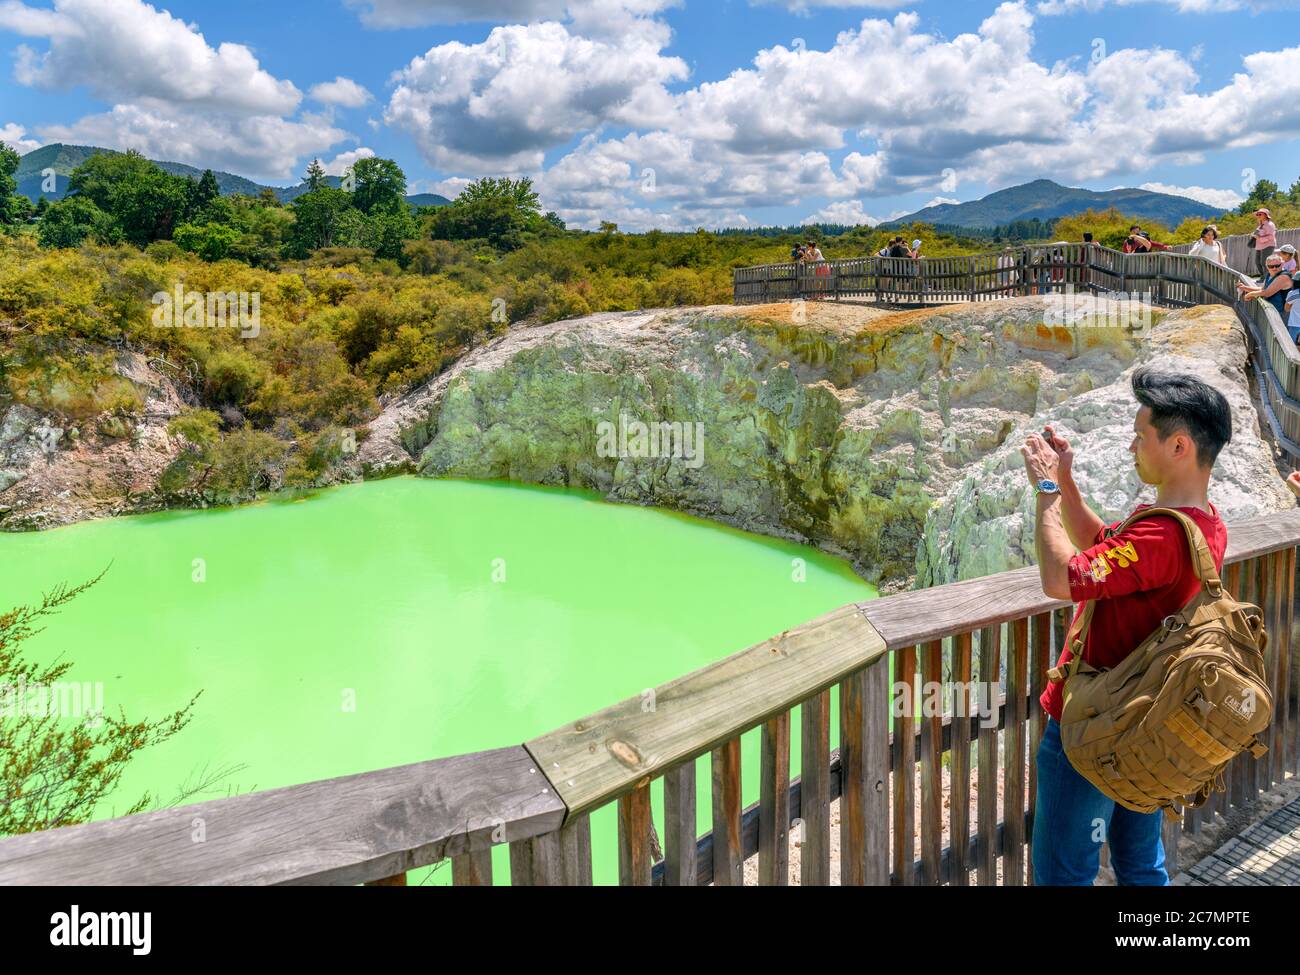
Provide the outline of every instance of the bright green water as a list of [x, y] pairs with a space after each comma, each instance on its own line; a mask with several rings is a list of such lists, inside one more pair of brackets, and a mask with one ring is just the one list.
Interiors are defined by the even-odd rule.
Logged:
[[[76, 599], [26, 648], [34, 658], [62, 654], [76, 665], [65, 679], [104, 683], [104, 706], [134, 719], [162, 717], [203, 689], [191, 723], [167, 744], [138, 753], [104, 817], [121, 811], [147, 790], [166, 805], [183, 786], [218, 772], [217, 782], [192, 802], [523, 742], [846, 603], [874, 595], [847, 565], [813, 550], [653, 509], [605, 504], [590, 495], [509, 485], [399, 478], [235, 509], [162, 513], [0, 537], [0, 609], [34, 601], [54, 584], [82, 582], [112, 563], [103, 581]], [[609, 808], [592, 817], [598, 883], [616, 880], [615, 818]], [[744, 738], [746, 803], [757, 797], [758, 735]], [[709, 827], [708, 761], [699, 766], [701, 830]], [[411, 882], [447, 883], [445, 867], [412, 875]], [[498, 881], [509, 875], [503, 847], [494, 859]]]

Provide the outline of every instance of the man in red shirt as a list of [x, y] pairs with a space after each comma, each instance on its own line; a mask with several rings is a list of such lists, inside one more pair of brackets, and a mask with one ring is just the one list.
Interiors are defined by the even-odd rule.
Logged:
[[[1035, 540], [1043, 590], [1047, 595], [1083, 604], [1092, 599], [1097, 603], [1083, 650], [1084, 661], [1098, 668], [1115, 667], [1170, 615], [1182, 609], [1200, 589], [1183, 530], [1173, 518], [1158, 516], [1138, 522], [1122, 533], [1115, 532], [1120, 522], [1107, 526], [1086, 504], [1072, 478], [1073, 453], [1069, 443], [1049, 427], [1046, 438], [1032, 433], [1022, 450], [1028, 474], [1038, 491]], [[1161, 812], [1138, 814], [1107, 798], [1071, 766], [1060, 744], [1061, 684], [1049, 684], [1039, 701], [1050, 718], [1037, 754], [1037, 792], [1032, 842], [1035, 885], [1092, 885], [1097, 873], [1101, 841], [1108, 841], [1117, 882], [1121, 885], [1168, 885], [1161, 833]], [[1181, 510], [1199, 526], [1220, 570], [1227, 540], [1225, 526], [1207, 496], [1212, 465], [1231, 436], [1231, 410], [1220, 392], [1191, 376], [1140, 369], [1132, 375], [1132, 388], [1139, 404], [1131, 447], [1137, 477], [1156, 488], [1156, 506]], [[1072, 659], [1069, 649], [1062, 649], [1058, 667]]]

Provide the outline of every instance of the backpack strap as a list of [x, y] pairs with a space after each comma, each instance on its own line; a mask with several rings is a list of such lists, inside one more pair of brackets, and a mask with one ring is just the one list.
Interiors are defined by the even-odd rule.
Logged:
[[[1207, 593], [1217, 599], [1222, 593], [1222, 583], [1213, 558], [1199, 526], [1186, 515], [1172, 508], [1153, 507], [1136, 512], [1117, 527], [1113, 534], [1121, 533], [1141, 519], [1162, 515], [1172, 517], [1181, 525], [1188, 543], [1193, 568]], [[1082, 654], [1095, 609], [1096, 600], [1089, 600], [1071, 627], [1066, 638], [1066, 645], [1071, 651], [1072, 659], [1063, 667], [1053, 667], [1048, 672], [1048, 678], [1053, 683], [1058, 683], [1075, 674], [1082, 663]]]
[[1182, 527], [1187, 540], [1193, 568], [1207, 593], [1216, 598], [1222, 594], [1222, 582], [1207, 543], [1198, 525], [1189, 517], [1183, 513], [1174, 509], [1165, 507], [1152, 507], [1136, 512], [1123, 522], [1116, 530], [1116, 534], [1121, 533], [1139, 520], [1156, 516], [1167, 516], [1176, 520]]

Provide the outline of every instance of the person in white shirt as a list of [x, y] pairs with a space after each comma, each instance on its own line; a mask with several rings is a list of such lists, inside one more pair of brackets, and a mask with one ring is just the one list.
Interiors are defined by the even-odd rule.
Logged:
[[1202, 256], [1218, 264], [1226, 266], [1226, 257], [1223, 246], [1219, 240], [1218, 228], [1213, 225], [1207, 225], [1203, 230], [1200, 237], [1192, 246], [1189, 251], [1190, 256]]

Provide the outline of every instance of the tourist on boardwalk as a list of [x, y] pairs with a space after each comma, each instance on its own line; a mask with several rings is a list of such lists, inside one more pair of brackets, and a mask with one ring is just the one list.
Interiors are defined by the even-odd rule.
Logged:
[[1297, 250], [1292, 244], [1285, 244], [1277, 248], [1277, 254], [1283, 257], [1283, 270], [1289, 275], [1294, 276], [1297, 269]]
[[829, 279], [831, 272], [831, 267], [825, 260], [824, 255], [817, 244], [810, 242], [808, 253], [808, 261], [814, 265], [814, 272], [816, 279], [815, 297], [819, 298], [829, 290]]
[[1152, 243], [1148, 235], [1142, 232], [1140, 226], [1132, 225], [1122, 247], [1124, 253], [1149, 253], [1152, 248]]
[[1216, 225], [1207, 225], [1202, 231], [1198, 240], [1194, 243], [1189, 251], [1189, 256], [1201, 256], [1218, 264], [1226, 266], [1227, 262], [1223, 246], [1219, 239], [1219, 233]]
[[[1030, 434], [1022, 450], [1029, 478], [1037, 491], [1035, 541], [1042, 587], [1047, 596], [1078, 602], [1076, 617], [1094, 600], [1093, 615], [1082, 648], [1083, 662], [1097, 668], [1114, 668], [1170, 616], [1179, 612], [1201, 588], [1182, 526], [1170, 516], [1153, 516], [1116, 533], [1121, 521], [1108, 525], [1087, 506], [1072, 474], [1074, 455], [1070, 443], [1049, 426], [1046, 435]], [[1068, 760], [1061, 743], [1062, 683], [1051, 680], [1039, 700], [1049, 719], [1037, 752], [1037, 789], [1032, 841], [1034, 884], [1091, 886], [1098, 872], [1101, 841], [1107, 841], [1118, 885], [1168, 885], [1162, 838], [1163, 812], [1138, 813], [1116, 803], [1091, 784]], [[1207, 495], [1212, 466], [1231, 435], [1231, 410], [1223, 394], [1190, 375], [1135, 371], [1131, 384], [1139, 406], [1130, 447], [1139, 479], [1156, 488], [1156, 506], [1173, 508], [1187, 515], [1199, 528], [1220, 570], [1227, 541], [1227, 529]], [[1061, 652], [1058, 668], [1072, 659], [1068, 648]]]
[[1018, 276], [1016, 270], [1016, 261], [1012, 247], [1006, 246], [998, 257], [996, 266], [999, 270], [998, 277], [998, 284], [1004, 293], [1012, 293], [1018, 283]]
[[1276, 245], [1276, 237], [1277, 229], [1271, 218], [1270, 211], [1266, 208], [1260, 208], [1253, 213], [1257, 220], [1257, 226], [1248, 239], [1252, 243], [1255, 253], [1255, 268], [1258, 276], [1263, 277], [1266, 272], [1267, 260], [1272, 254]]
[[923, 257], [921, 252], [922, 246], [922, 240], [918, 238], [912, 241], [909, 251], [909, 255], [915, 263], [912, 269], [912, 273], [914, 277], [913, 288], [919, 295], [924, 289], [924, 284], [922, 274], [922, 269], [920, 263]]
[[1236, 286], [1241, 294], [1241, 300], [1246, 301], [1262, 298], [1272, 304], [1285, 322], [1286, 318], [1285, 306], [1287, 294], [1293, 287], [1292, 279], [1283, 269], [1283, 260], [1280, 254], [1273, 254], [1267, 259], [1265, 267], [1267, 274], [1262, 284], [1257, 288], [1252, 288], [1247, 284], [1240, 282]]

